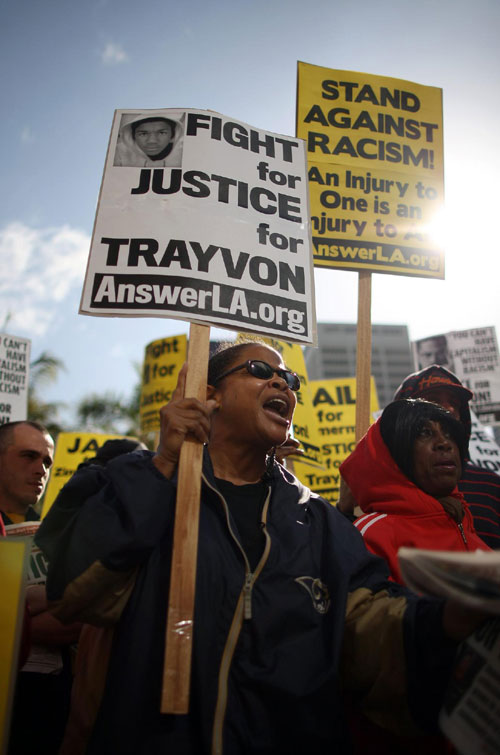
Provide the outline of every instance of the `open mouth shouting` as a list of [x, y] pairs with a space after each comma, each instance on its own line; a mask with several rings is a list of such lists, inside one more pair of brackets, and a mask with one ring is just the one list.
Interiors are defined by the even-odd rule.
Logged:
[[280, 421], [288, 426], [290, 423], [291, 403], [288, 397], [283, 394], [276, 394], [264, 403], [264, 409], [268, 414], [273, 416], [273, 419]]

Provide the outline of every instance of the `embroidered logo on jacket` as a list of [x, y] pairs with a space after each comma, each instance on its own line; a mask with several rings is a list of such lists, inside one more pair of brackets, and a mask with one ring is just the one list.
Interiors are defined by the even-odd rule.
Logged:
[[295, 578], [296, 582], [303, 586], [312, 598], [313, 606], [316, 611], [321, 614], [325, 614], [328, 610], [330, 606], [330, 598], [328, 588], [322, 583], [320, 579], [306, 576]]

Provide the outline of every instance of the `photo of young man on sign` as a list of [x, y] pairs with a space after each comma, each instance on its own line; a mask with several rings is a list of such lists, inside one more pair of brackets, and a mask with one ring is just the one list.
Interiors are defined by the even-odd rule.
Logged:
[[162, 115], [146, 114], [123, 114], [115, 152], [114, 166], [139, 167], [180, 167], [182, 162], [182, 148], [183, 126], [182, 119], [167, 118]]

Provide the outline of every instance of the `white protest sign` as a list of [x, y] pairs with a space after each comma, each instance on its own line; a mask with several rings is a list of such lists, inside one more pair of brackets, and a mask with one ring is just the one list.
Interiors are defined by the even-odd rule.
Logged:
[[259, 333], [301, 343], [315, 343], [316, 331], [305, 143], [299, 139], [263, 131], [211, 111], [167, 109], [115, 111], [80, 310], [84, 315], [159, 316]]
[[25, 420], [27, 416], [27, 405], [31, 340], [7, 334], [0, 333], [0, 425], [9, 422]]
[[500, 474], [500, 448], [489, 434], [486, 428], [471, 411], [471, 434], [468, 448], [470, 459], [473, 463], [487, 470]]
[[475, 394], [470, 405], [486, 425], [500, 420], [500, 356], [494, 327], [484, 327], [435, 335], [415, 341], [413, 345], [416, 369], [421, 369], [432, 364], [442, 365], [458, 376], [461, 382]]
[[455, 746], [461, 755], [498, 755], [500, 736], [500, 618], [492, 618], [475, 631], [459, 649], [439, 722], [442, 730]]

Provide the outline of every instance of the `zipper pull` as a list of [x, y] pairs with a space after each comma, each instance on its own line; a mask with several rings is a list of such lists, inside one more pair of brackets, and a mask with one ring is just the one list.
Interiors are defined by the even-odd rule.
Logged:
[[458, 527], [465, 545], [468, 549], [468, 542], [466, 538], [465, 533], [463, 528], [462, 523], [458, 523]]
[[251, 600], [252, 586], [253, 574], [250, 572], [248, 572], [245, 579], [244, 589], [244, 619], [248, 620], [252, 618], [252, 611]]

